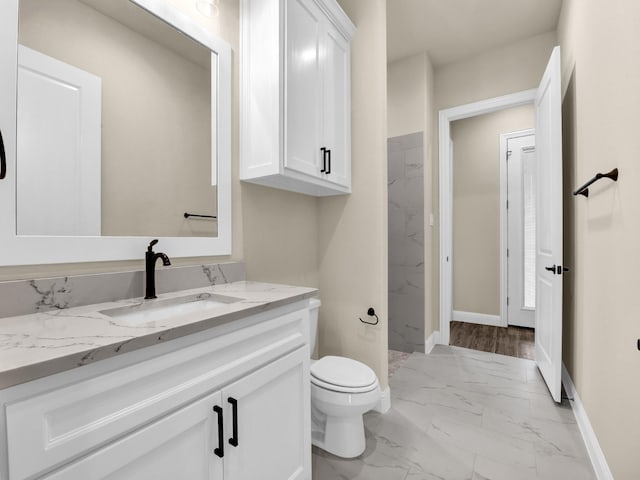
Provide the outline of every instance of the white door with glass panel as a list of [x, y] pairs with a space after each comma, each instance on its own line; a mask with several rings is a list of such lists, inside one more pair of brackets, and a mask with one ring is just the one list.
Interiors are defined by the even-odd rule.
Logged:
[[536, 163], [535, 136], [532, 129], [505, 135], [507, 152], [507, 275], [507, 320], [508, 325], [535, 328], [535, 279], [536, 257], [535, 252], [536, 230]]

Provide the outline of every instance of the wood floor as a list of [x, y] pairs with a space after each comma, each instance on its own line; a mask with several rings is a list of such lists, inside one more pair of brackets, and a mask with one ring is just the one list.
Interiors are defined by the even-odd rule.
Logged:
[[452, 321], [450, 325], [450, 345], [488, 352], [533, 360], [535, 355], [534, 338], [534, 329], [511, 326], [507, 328]]

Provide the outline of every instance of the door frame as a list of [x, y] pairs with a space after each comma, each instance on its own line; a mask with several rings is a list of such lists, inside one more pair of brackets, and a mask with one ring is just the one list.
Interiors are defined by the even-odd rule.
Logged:
[[508, 319], [508, 315], [507, 294], [509, 290], [508, 285], [508, 262], [507, 249], [509, 244], [508, 239], [508, 214], [507, 210], [508, 190], [508, 163], [507, 159], [508, 141], [511, 139], [519, 138], [524, 136], [535, 135], [535, 128], [531, 128], [512, 132], [500, 134], [500, 239], [500, 292], [501, 296], [500, 303], [500, 317], [501, 325], [505, 327], [509, 326]]
[[[450, 340], [450, 324], [453, 311], [452, 299], [453, 287], [453, 258], [452, 254], [453, 234], [453, 179], [451, 133], [451, 122], [494, 112], [505, 109], [534, 103], [537, 89], [531, 89], [445, 109], [439, 111], [439, 216], [440, 220], [439, 241], [439, 293], [440, 331], [438, 343], [448, 345]], [[502, 309], [502, 301], [507, 302], [504, 298], [501, 302], [500, 320], [505, 320], [506, 310]], [[501, 251], [505, 248], [503, 243], [502, 224], [501, 218]], [[501, 272], [501, 292], [503, 292], [503, 280]], [[506, 231], [504, 240], [506, 242]]]

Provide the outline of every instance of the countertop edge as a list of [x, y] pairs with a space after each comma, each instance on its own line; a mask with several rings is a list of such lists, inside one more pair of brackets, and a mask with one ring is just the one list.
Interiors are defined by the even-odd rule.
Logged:
[[[26, 383], [52, 375], [68, 371], [127, 353], [161, 344], [220, 326], [258, 314], [312, 298], [317, 295], [318, 290], [311, 287], [296, 287], [256, 282], [236, 282], [252, 285], [276, 287], [281, 287], [287, 289], [299, 288], [304, 291], [270, 301], [263, 301], [247, 299], [245, 308], [212, 316], [176, 326], [171, 326], [149, 333], [120, 340], [56, 357], [34, 362], [6, 370], [0, 372], [0, 389], [5, 389]], [[170, 292], [174, 295], [179, 292]], [[184, 290], [191, 291], [196, 289]]]

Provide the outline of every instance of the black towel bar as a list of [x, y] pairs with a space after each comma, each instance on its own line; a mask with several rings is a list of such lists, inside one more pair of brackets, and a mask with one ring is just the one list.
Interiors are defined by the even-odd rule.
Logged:
[[184, 216], [184, 218], [194, 217], [205, 218], [217, 219], [217, 216], [208, 215], [204, 215], [187, 213], [185, 211]]
[[614, 181], [617, 181], [619, 172], [617, 168], [615, 168], [607, 173], [598, 173], [591, 179], [583, 185], [576, 190], [573, 194], [574, 196], [578, 195], [582, 195], [588, 198], [589, 194], [588, 187], [594, 183], [602, 178], [608, 178]]

